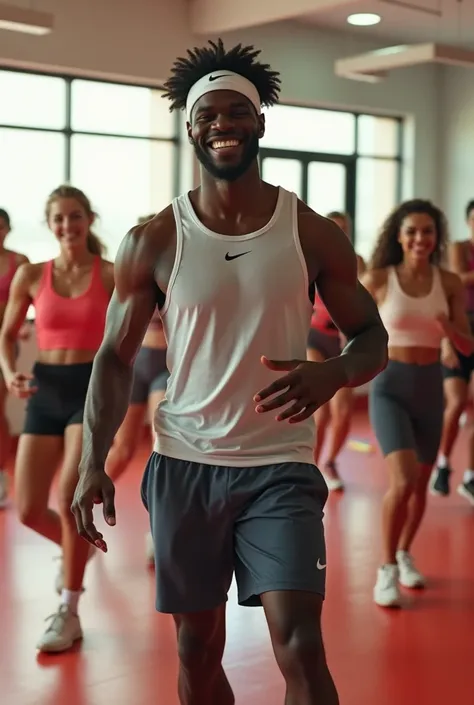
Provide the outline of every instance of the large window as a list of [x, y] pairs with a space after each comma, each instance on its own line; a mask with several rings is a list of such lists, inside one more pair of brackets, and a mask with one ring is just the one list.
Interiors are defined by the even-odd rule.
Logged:
[[98, 217], [95, 229], [108, 248], [108, 258], [113, 259], [123, 236], [139, 217], [157, 212], [175, 196], [178, 182], [178, 119], [169, 112], [160, 90], [153, 88], [6, 70], [0, 70], [0, 93], [5, 99], [0, 101], [0, 206], [9, 212], [14, 227], [6, 245], [25, 254], [34, 262], [53, 257], [57, 251], [57, 245], [45, 224], [44, 206], [49, 193], [61, 183], [68, 182], [83, 190], [90, 199]]
[[271, 183], [279, 184], [296, 193], [316, 211], [324, 214], [334, 210], [348, 211], [354, 220], [354, 243], [357, 250], [364, 258], [370, 257], [382, 221], [399, 200], [401, 188], [401, 119], [348, 112], [307, 108], [285, 105], [277, 105], [266, 112], [266, 131], [261, 143], [261, 165], [263, 178]]

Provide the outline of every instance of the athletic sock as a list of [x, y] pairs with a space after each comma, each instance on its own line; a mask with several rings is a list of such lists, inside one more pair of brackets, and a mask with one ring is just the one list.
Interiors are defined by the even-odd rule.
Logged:
[[78, 609], [78, 605], [79, 599], [82, 593], [81, 591], [74, 591], [63, 589], [61, 595], [61, 604], [68, 606], [73, 614], [77, 614]]
[[466, 469], [463, 476], [463, 483], [466, 484], [471, 483], [469, 482], [474, 481], [474, 470], [470, 469]]
[[449, 467], [449, 458], [446, 457], [443, 453], [439, 453], [437, 461], [437, 467], [441, 468], [445, 468]]

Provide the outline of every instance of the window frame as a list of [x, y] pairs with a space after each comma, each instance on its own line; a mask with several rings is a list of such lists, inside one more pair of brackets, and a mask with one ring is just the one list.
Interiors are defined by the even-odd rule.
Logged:
[[[396, 201], [400, 202], [403, 190], [403, 167], [404, 157], [403, 152], [405, 121], [404, 116], [367, 110], [350, 110], [342, 108], [332, 108], [322, 105], [301, 105], [282, 101], [281, 105], [297, 108], [307, 108], [336, 113], [342, 112], [351, 114], [355, 117], [354, 124], [354, 153], [345, 155], [323, 152], [305, 152], [294, 150], [260, 147], [259, 160], [260, 165], [263, 158], [269, 157], [299, 159], [303, 165], [303, 177], [302, 192], [304, 201], [307, 195], [307, 183], [308, 165], [310, 161], [336, 163], [346, 165], [346, 210], [355, 225], [356, 219], [356, 197], [357, 175], [357, 162], [359, 158], [395, 162], [397, 166]], [[385, 118], [397, 122], [397, 136], [396, 155], [392, 157], [359, 153], [358, 122], [360, 116], [370, 116], [376, 118]], [[353, 233], [353, 245], [357, 248], [357, 233], [354, 226]]]
[[103, 79], [92, 76], [77, 75], [58, 72], [27, 69], [0, 64], [0, 70], [15, 73], [55, 77], [64, 80], [66, 85], [65, 99], [66, 103], [66, 113], [65, 126], [60, 129], [18, 125], [12, 124], [7, 125], [0, 122], [0, 129], [5, 130], [11, 129], [63, 134], [66, 142], [64, 172], [64, 181], [69, 183], [71, 175], [71, 147], [73, 135], [85, 135], [105, 137], [113, 137], [123, 139], [139, 139], [151, 142], [165, 142], [174, 144], [174, 160], [173, 191], [175, 196], [179, 195], [180, 173], [180, 116], [175, 112], [174, 119], [174, 136], [170, 138], [138, 135], [132, 133], [124, 134], [107, 133], [96, 131], [73, 130], [71, 125], [72, 107], [72, 84], [74, 80], [88, 81], [94, 83], [100, 83], [134, 87], [160, 91], [164, 90], [162, 86], [122, 80]]

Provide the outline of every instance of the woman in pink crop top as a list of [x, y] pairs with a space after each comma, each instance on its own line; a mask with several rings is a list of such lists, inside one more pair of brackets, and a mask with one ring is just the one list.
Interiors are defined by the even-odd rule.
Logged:
[[[29, 262], [28, 258], [24, 255], [5, 248], [5, 241], [11, 229], [10, 217], [5, 209], [0, 209], [0, 328], [2, 325], [12, 280], [17, 269], [20, 265]], [[7, 505], [8, 497], [8, 487], [6, 469], [10, 448], [10, 438], [8, 425], [5, 413], [5, 407], [7, 391], [3, 378], [0, 373], [0, 510]], [[28, 329], [24, 328], [19, 337], [26, 337]]]
[[[354, 390], [350, 388], [341, 388], [330, 402], [320, 407], [314, 416], [316, 425], [316, 442], [314, 452], [314, 461], [317, 466], [325, 441], [328, 428], [331, 424], [331, 437], [327, 457], [323, 469], [323, 474], [330, 491], [340, 491], [344, 489], [343, 483], [339, 476], [337, 466], [337, 459], [349, 433], [353, 406]], [[343, 345], [340, 332], [333, 322], [322, 300], [316, 294], [308, 342], [307, 356], [309, 360], [320, 362], [340, 355]], [[351, 221], [348, 214], [333, 211], [326, 216], [337, 224], [350, 240], [351, 236]], [[365, 263], [362, 257], [357, 256], [359, 278], [365, 270]]]
[[[61, 595], [61, 604], [37, 646], [41, 651], [59, 652], [70, 648], [82, 635], [77, 609], [86, 563], [90, 554], [88, 544], [79, 537], [70, 508], [78, 478], [78, 466], [81, 455], [83, 410], [94, 357], [102, 341], [108, 304], [114, 287], [113, 265], [101, 258], [103, 247], [98, 239], [91, 231], [94, 215], [87, 197], [80, 190], [63, 185], [51, 193], [46, 206], [47, 222], [59, 245], [59, 254], [54, 261], [35, 264], [23, 264], [18, 270], [13, 280], [0, 339], [0, 362], [7, 387], [17, 397], [28, 399], [24, 429], [19, 441], [15, 470], [17, 507], [21, 521], [62, 548], [62, 565], [55, 587]], [[16, 369], [15, 341], [30, 304], [35, 305], [38, 354], [32, 376]], [[51, 486], [57, 467], [61, 463], [58, 492], [59, 514], [48, 507]]]
[[[151, 432], [150, 436], [152, 441], [154, 434], [154, 415], [159, 403], [164, 397], [169, 376], [169, 372], [166, 365], [166, 357], [167, 345], [158, 306], [157, 306], [134, 364], [134, 376], [129, 408], [125, 418], [115, 438], [106, 463], [106, 472], [114, 482], [121, 476], [129, 464], [142, 438], [142, 433], [145, 419], [148, 415]], [[150, 531], [146, 538], [146, 554], [148, 566], [152, 567], [154, 563], [154, 547]], [[153, 219], [155, 215], [150, 215], [139, 219], [138, 224], [142, 224]]]
[[361, 281], [377, 302], [380, 314], [389, 336], [389, 362], [384, 371], [372, 382], [369, 397], [370, 420], [379, 445], [387, 463], [389, 486], [384, 498], [382, 516], [383, 562], [378, 572], [374, 593], [374, 602], [383, 607], [401, 606], [400, 584], [407, 588], [421, 588], [426, 582], [414, 564], [410, 550], [421, 523], [425, 509], [428, 483], [438, 451], [442, 431], [444, 400], [440, 358], [443, 339], [449, 339], [456, 348], [464, 354], [474, 352], [474, 340], [471, 336], [464, 304], [464, 293], [459, 276], [439, 267], [447, 241], [447, 225], [443, 213], [428, 201], [418, 199], [401, 204], [386, 220], [373, 255], [370, 268]]

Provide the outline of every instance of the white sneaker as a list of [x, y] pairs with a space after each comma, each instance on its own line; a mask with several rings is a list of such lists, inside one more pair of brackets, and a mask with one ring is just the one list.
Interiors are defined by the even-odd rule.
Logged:
[[380, 567], [377, 573], [377, 581], [374, 590], [374, 600], [376, 604], [382, 607], [399, 607], [401, 604], [401, 597], [398, 585], [399, 570], [398, 565], [387, 564]]
[[[63, 556], [61, 555], [54, 558], [59, 564], [58, 572], [55, 579], [55, 589], [57, 594], [61, 595], [64, 587], [64, 575]], [[97, 549], [91, 545], [89, 551], [87, 562], [89, 562], [96, 554]], [[83, 586], [82, 590], [84, 593], [85, 589]]]
[[399, 581], [401, 585], [407, 588], [421, 588], [425, 586], [425, 577], [418, 571], [414, 565], [413, 559], [409, 553], [398, 549], [396, 556], [399, 572]]
[[146, 556], [147, 564], [149, 568], [153, 568], [155, 564], [155, 555], [153, 537], [150, 531], [146, 536]]
[[339, 476], [336, 464], [333, 462], [326, 462], [324, 468], [321, 472], [325, 481], [330, 492], [339, 492], [344, 490], [344, 484]]
[[46, 621], [50, 621], [50, 625], [37, 643], [37, 648], [42, 652], [61, 652], [70, 649], [76, 641], [82, 639], [83, 635], [82, 629], [80, 624], [79, 617], [70, 610], [69, 606], [62, 604], [55, 614], [48, 617]]
[[6, 507], [8, 503], [8, 477], [5, 471], [0, 470], [0, 510]]

